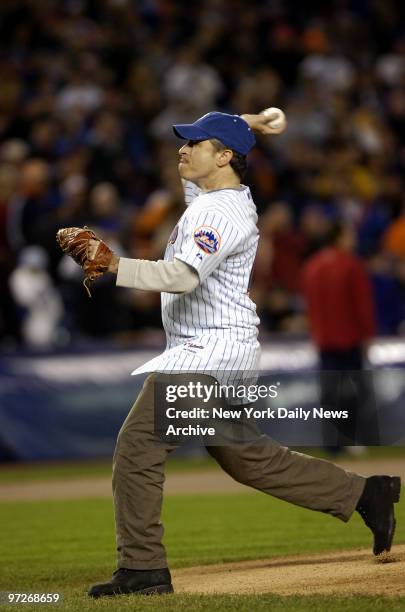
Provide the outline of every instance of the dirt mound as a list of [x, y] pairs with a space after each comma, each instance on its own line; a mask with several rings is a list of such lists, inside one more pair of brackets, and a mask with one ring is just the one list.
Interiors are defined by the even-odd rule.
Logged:
[[322, 594], [349, 595], [354, 594], [396, 596], [405, 595], [405, 544], [393, 548], [392, 552], [381, 563], [372, 556], [370, 550], [359, 550], [308, 555], [281, 557], [257, 561], [249, 561], [217, 565], [193, 567], [173, 571], [174, 591], [186, 593], [218, 594], [222, 593], [235, 594], [271, 593], [281, 595], [299, 595]]

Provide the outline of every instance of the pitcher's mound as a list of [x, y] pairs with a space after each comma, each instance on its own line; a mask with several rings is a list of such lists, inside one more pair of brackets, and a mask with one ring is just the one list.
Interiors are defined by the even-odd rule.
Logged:
[[397, 596], [405, 594], [405, 544], [393, 548], [390, 554], [379, 562], [374, 558], [369, 550], [344, 551], [298, 556], [279, 557], [265, 560], [238, 562], [219, 565], [202, 566], [173, 570], [174, 592], [211, 594], [216, 593], [240, 594], [245, 593], [270, 593], [285, 595], [333, 594], [345, 595], [352, 594]]

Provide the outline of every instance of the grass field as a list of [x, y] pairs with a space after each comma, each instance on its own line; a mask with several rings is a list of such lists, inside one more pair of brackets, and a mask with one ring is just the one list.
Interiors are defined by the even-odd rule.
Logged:
[[[119, 601], [104, 600], [92, 601], [83, 598], [82, 593], [77, 589], [69, 589], [69, 593], [65, 596], [64, 601], [56, 606], [46, 605], [23, 605], [21, 609], [33, 611], [40, 609], [67, 610], [74, 612], [82, 612], [104, 610], [130, 610], [134, 612], [149, 611], [170, 612], [220, 612], [224, 611], [235, 612], [385, 612], [404, 612], [405, 598], [398, 598], [394, 600], [380, 599], [369, 597], [354, 598], [350, 597], [337, 597], [333, 599], [321, 596], [313, 597], [285, 597], [266, 595], [247, 596], [243, 595], [234, 596], [230, 595], [213, 596], [195, 595], [179, 595], [163, 596], [158, 599], [143, 597], [138, 599], [130, 596], [120, 596]], [[4, 605], [0, 609], [15, 612], [17, 606]]]
[[[112, 466], [112, 459], [104, 460], [90, 460], [85, 462], [81, 461], [41, 462], [28, 464], [24, 463], [20, 464], [6, 464], [0, 465], [0, 484], [19, 482], [39, 481], [55, 479], [66, 479], [82, 477], [106, 477], [111, 476]], [[211, 469], [219, 469], [215, 461], [211, 458], [207, 456], [200, 456], [195, 458], [186, 460], [173, 458], [168, 461], [166, 468], [167, 473], [174, 472], [183, 472], [204, 470]]]
[[[64, 479], [82, 477], [102, 477], [111, 475], [111, 459], [104, 460], [72, 461], [35, 463], [29, 464], [24, 463], [18, 464], [0, 464], [0, 483], [46, 480], [63, 478]], [[189, 459], [171, 457], [167, 463], [167, 472], [194, 471], [212, 469], [220, 469], [215, 461], [206, 454]], [[361, 455], [358, 459], [369, 458], [373, 459], [384, 458], [392, 458], [405, 459], [405, 447], [368, 447], [365, 456]], [[317, 457], [331, 459], [330, 455], [326, 454], [322, 449], [316, 448], [296, 449]], [[356, 457], [352, 457], [353, 461], [356, 461]]]
[[[282, 597], [271, 595], [177, 595], [155, 598], [120, 597], [112, 600], [92, 601], [85, 595], [89, 585], [109, 578], [115, 564], [112, 502], [108, 500], [92, 500], [3, 503], [0, 509], [0, 523], [4, 529], [0, 545], [0, 591], [62, 592], [64, 601], [51, 608], [69, 612], [101, 609], [178, 611], [189, 610], [244, 610], [323, 611], [405, 610], [405, 598], [345, 597], [330, 598], [321, 596]], [[370, 546], [371, 536], [357, 515], [346, 525], [328, 516], [307, 511], [259, 494], [236, 494], [232, 495], [181, 496], [167, 497], [164, 508], [165, 538], [171, 568], [309, 552], [339, 550]], [[405, 504], [399, 504], [397, 513], [400, 524], [405, 522]], [[23, 604], [23, 610], [50, 609], [51, 606]], [[405, 542], [405, 534], [398, 532], [396, 542]], [[1, 606], [1, 609], [15, 610], [17, 606]]]

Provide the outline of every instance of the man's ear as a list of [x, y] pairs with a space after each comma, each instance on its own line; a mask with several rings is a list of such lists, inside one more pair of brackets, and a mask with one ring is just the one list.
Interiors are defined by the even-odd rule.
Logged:
[[233, 151], [230, 149], [223, 149], [217, 152], [217, 164], [219, 167], [223, 167], [227, 165], [229, 163], [233, 156]]

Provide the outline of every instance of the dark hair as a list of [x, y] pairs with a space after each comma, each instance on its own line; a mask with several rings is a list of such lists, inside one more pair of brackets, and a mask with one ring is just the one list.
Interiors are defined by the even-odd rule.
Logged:
[[[232, 149], [231, 149], [233, 154], [230, 162], [230, 166], [241, 181], [244, 179], [247, 169], [247, 159], [246, 155], [241, 154]], [[225, 145], [218, 139], [210, 139], [210, 141], [217, 150], [218, 151], [230, 148]]]

